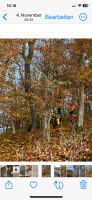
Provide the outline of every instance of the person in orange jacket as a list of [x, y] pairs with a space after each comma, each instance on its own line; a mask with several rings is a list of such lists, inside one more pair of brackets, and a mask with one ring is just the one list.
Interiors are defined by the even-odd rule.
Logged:
[[71, 120], [72, 124], [75, 120], [76, 122], [78, 118], [78, 103], [75, 101], [70, 110]]

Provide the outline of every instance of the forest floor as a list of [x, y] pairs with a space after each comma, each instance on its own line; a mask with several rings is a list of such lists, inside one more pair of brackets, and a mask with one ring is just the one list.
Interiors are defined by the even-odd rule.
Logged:
[[19, 132], [14, 135], [12, 133], [2, 134], [0, 136], [0, 161], [92, 161], [92, 121], [88, 119], [88, 121], [86, 120], [84, 124], [84, 130], [80, 132], [72, 133], [71, 128], [66, 125], [68, 124], [64, 123], [62, 128], [52, 129], [51, 130], [50, 140], [51, 141], [47, 142], [47, 139], [44, 139], [42, 131], [28, 132]]

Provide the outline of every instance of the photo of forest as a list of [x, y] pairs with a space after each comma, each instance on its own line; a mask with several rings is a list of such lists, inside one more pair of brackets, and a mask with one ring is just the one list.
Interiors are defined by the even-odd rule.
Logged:
[[92, 39], [0, 39], [0, 161], [92, 161]]

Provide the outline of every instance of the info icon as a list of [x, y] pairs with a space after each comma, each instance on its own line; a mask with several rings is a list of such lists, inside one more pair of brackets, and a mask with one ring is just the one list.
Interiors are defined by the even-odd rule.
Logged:
[[54, 184], [54, 186], [57, 188], [55, 189], [62, 190], [64, 186], [63, 182], [59, 181], [55, 181]]

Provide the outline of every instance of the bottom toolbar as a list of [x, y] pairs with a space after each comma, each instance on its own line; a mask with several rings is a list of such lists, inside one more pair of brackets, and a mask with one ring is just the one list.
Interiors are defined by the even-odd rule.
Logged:
[[42, 200], [46, 199], [50, 199], [54, 200], [55, 199], [59, 199], [63, 198], [65, 200], [73, 200], [73, 199], [77, 200], [79, 198], [80, 200], [80, 198], [84, 200], [91, 200], [92, 192], [92, 179], [87, 178], [81, 179], [83, 178], [73, 178], [75, 179], [67, 178], [56, 178], [58, 179], [52, 178], [42, 178], [44, 179], [38, 178], [24, 178], [26, 179], [19, 178], [13, 179], [15, 178], [6, 179], [8, 178], [2, 178], [0, 181], [0, 195], [1, 195], [3, 200], [7, 199], [11, 200], [22, 199], [20, 200], [34, 199], [34, 200], [38, 199], [42, 199]]

